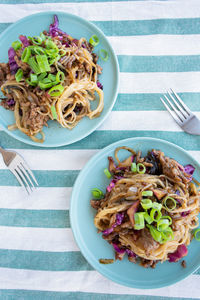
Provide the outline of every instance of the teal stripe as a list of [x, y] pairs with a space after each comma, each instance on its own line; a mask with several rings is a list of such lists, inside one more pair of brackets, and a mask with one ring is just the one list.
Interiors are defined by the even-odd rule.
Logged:
[[[114, 294], [94, 293], [72, 292], [55, 292], [47, 291], [19, 290], [2, 290], [1, 289], [0, 294], [1, 299], [6, 300], [61, 300], [175, 300], [180, 299], [182, 298], [174, 297], [153, 296], [139, 295], [134, 295], [134, 291], [132, 295], [124, 295], [126, 294], [120, 295]], [[195, 298], [184, 298], [184, 300], [193, 300], [197, 298]]]
[[34, 210], [14, 209], [0, 209], [0, 226], [4, 226], [25, 227], [50, 228], [69, 228], [70, 226], [69, 211], [67, 210]]
[[4, 268], [23, 269], [33, 270], [48, 271], [79, 271], [94, 270], [90, 265], [85, 259], [80, 252], [53, 252], [33, 251], [11, 250], [6, 249], [4, 250], [0, 249], [0, 268], [6, 267]]
[[[34, 171], [35, 177], [36, 177], [40, 187], [72, 187], [79, 172], [80, 171]], [[0, 185], [5, 186], [19, 186], [19, 184], [14, 175], [8, 170], [0, 170], [0, 176], [1, 180], [0, 181]]]
[[[187, 34], [200, 34], [200, 18], [184, 18], [182, 19], [165, 19], [147, 20], [113, 21], [96, 21], [92, 22], [100, 28], [106, 35], [111, 36], [124, 36], [141, 35], [164, 34], [178, 34], [182, 35]], [[10, 23], [0, 23], [0, 32], [1, 32], [8, 27]]]
[[[113, 110], [116, 111], [148, 111], [157, 110], [155, 111], [165, 110], [165, 109], [160, 99], [163, 95], [162, 93], [140, 93], [136, 94], [118, 94], [117, 100], [114, 106]], [[179, 95], [186, 105], [188, 105], [192, 111], [200, 111], [200, 93], [179, 93]]]
[[[76, 143], [62, 147], [54, 148], [59, 150], [70, 149], [101, 149], [110, 144], [125, 138], [138, 137], [150, 137], [163, 139], [169, 141], [178, 145], [187, 150], [193, 150], [200, 151], [200, 136], [190, 135], [186, 133], [182, 132], [154, 131], [136, 131], [132, 130], [128, 131], [118, 131], [120, 130], [113, 131], [107, 130], [109, 131], [96, 131], [86, 138]], [[34, 171], [36, 176], [39, 181], [40, 186], [61, 186], [65, 187], [68, 186], [72, 186], [76, 177], [79, 173], [76, 171], [61, 171]], [[22, 149], [36, 149], [35, 147], [18, 141], [12, 138], [5, 133], [0, 131], [0, 136], [1, 146], [5, 148]], [[18, 185], [14, 177], [9, 171], [3, 170], [0, 172], [0, 176], [1, 180], [0, 185]], [[46, 148], [37, 147], [38, 151], [40, 149], [45, 151]], [[134, 111], [133, 114], [134, 117]]]
[[182, 72], [199, 71], [200, 69], [200, 57], [199, 55], [177, 56], [133, 56], [119, 55], [118, 58], [121, 73], [122, 72], [133, 72], [137, 73], [142, 72]]

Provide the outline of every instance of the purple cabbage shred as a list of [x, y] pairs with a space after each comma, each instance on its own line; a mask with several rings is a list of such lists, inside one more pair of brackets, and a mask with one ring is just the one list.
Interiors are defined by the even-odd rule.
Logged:
[[182, 212], [181, 215], [183, 217], [185, 217], [190, 214], [191, 211], [189, 210], [190, 211]]
[[8, 99], [6, 102], [8, 106], [12, 106], [15, 105], [15, 100], [13, 99]]
[[16, 56], [16, 52], [15, 51], [11, 46], [8, 51], [9, 64], [10, 68], [11, 74], [15, 74], [19, 67], [16, 62], [14, 57]]
[[103, 86], [98, 80], [97, 83], [97, 87], [103, 90]]
[[104, 235], [109, 235], [112, 231], [113, 233], [114, 228], [119, 225], [121, 225], [122, 222], [124, 218], [124, 212], [120, 213], [117, 213], [116, 216], [116, 220], [113, 225], [109, 228], [105, 230], [102, 232]]
[[23, 35], [20, 35], [19, 38], [22, 43], [24, 47], [28, 47], [30, 45], [29, 41], [27, 37]]
[[130, 257], [136, 257], [136, 254], [131, 250], [127, 248], [126, 251], [127, 255]]
[[53, 24], [50, 24], [49, 28], [49, 32], [52, 37], [58, 36], [60, 38], [64, 35], [65, 35], [69, 36], [67, 34], [60, 29], [59, 29], [58, 25], [59, 27], [59, 23], [57, 15], [54, 15], [54, 20]]

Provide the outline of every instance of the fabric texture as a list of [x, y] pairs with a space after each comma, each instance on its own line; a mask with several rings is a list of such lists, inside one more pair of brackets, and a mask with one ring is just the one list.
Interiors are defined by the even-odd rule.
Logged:
[[188, 150], [196, 159], [200, 161], [200, 137], [186, 134], [176, 124], [158, 99], [170, 86], [178, 92], [188, 106], [200, 116], [200, 2], [192, 0], [188, 1], [117, 1], [101, 0], [97, 1], [87, 0], [74, 1], [34, 0], [21, 1], [13, 0], [0, 0], [0, 32], [7, 28], [10, 24], [27, 15], [48, 10], [70, 12], [93, 22], [107, 35], [118, 57], [120, 68], [120, 88], [116, 103], [111, 113], [101, 127], [85, 139], [69, 146], [53, 149], [43, 149], [24, 144], [12, 138], [0, 130], [0, 143], [3, 148], [15, 150], [24, 157], [34, 172], [40, 184], [38, 190], [30, 198], [22, 197], [22, 190], [15, 178], [6, 168], [0, 156], [0, 299], [43, 299], [117, 300], [180, 299], [199, 299], [200, 268], [195, 274], [172, 286], [153, 290], [142, 290], [124, 287], [110, 281], [102, 276], [92, 268], [82, 255], [74, 240], [70, 226], [69, 215], [69, 202], [73, 184], [80, 171], [93, 154], [109, 144], [124, 138], [145, 136], [159, 138], [172, 142]]

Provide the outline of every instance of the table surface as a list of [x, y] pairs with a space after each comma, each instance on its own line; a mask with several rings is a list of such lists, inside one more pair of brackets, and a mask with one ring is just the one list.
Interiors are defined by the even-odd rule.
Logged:
[[78, 1], [34, 0], [21, 1], [13, 0], [0, 0], [0, 33], [11, 24], [24, 16], [42, 11], [58, 10], [75, 14], [92, 21], [107, 35], [118, 57], [120, 68], [120, 90], [115, 106], [108, 118], [98, 130], [83, 140], [71, 145], [54, 149], [43, 149], [24, 144], [10, 137], [0, 130], [0, 143], [5, 148], [15, 150], [25, 158], [37, 177], [40, 187], [30, 198], [26, 197], [16, 180], [6, 168], [0, 157], [0, 299], [84, 299], [105, 300], [152, 299], [199, 298], [200, 270], [186, 279], [172, 286], [155, 290], [140, 290], [121, 286], [110, 281], [95, 271], [82, 256], [74, 240], [70, 226], [69, 215], [69, 201], [73, 184], [80, 170], [94, 153], [113, 142], [124, 138], [146, 136], [164, 139], [174, 143], [189, 151], [195, 158], [200, 159], [200, 137], [186, 134], [180, 129], [165, 110], [160, 102], [159, 97], [170, 87], [178, 91], [188, 106], [200, 116], [200, 1], [136, 1], [82, 0]]

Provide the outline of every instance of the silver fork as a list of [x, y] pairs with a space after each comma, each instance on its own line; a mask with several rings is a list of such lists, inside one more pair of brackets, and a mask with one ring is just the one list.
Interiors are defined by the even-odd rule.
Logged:
[[164, 99], [161, 97], [160, 99], [168, 111], [172, 116], [178, 125], [186, 132], [195, 135], [200, 135], [200, 121], [194, 113], [188, 108], [177, 94], [177, 93], [170, 89], [171, 90], [167, 92], [167, 95], [164, 95]]
[[13, 151], [7, 151], [0, 147], [0, 153], [2, 154], [4, 162], [9, 169], [15, 176], [20, 184], [26, 191], [29, 195], [35, 188], [36, 184], [38, 187], [38, 183], [33, 173], [27, 165], [23, 158], [20, 155]]

